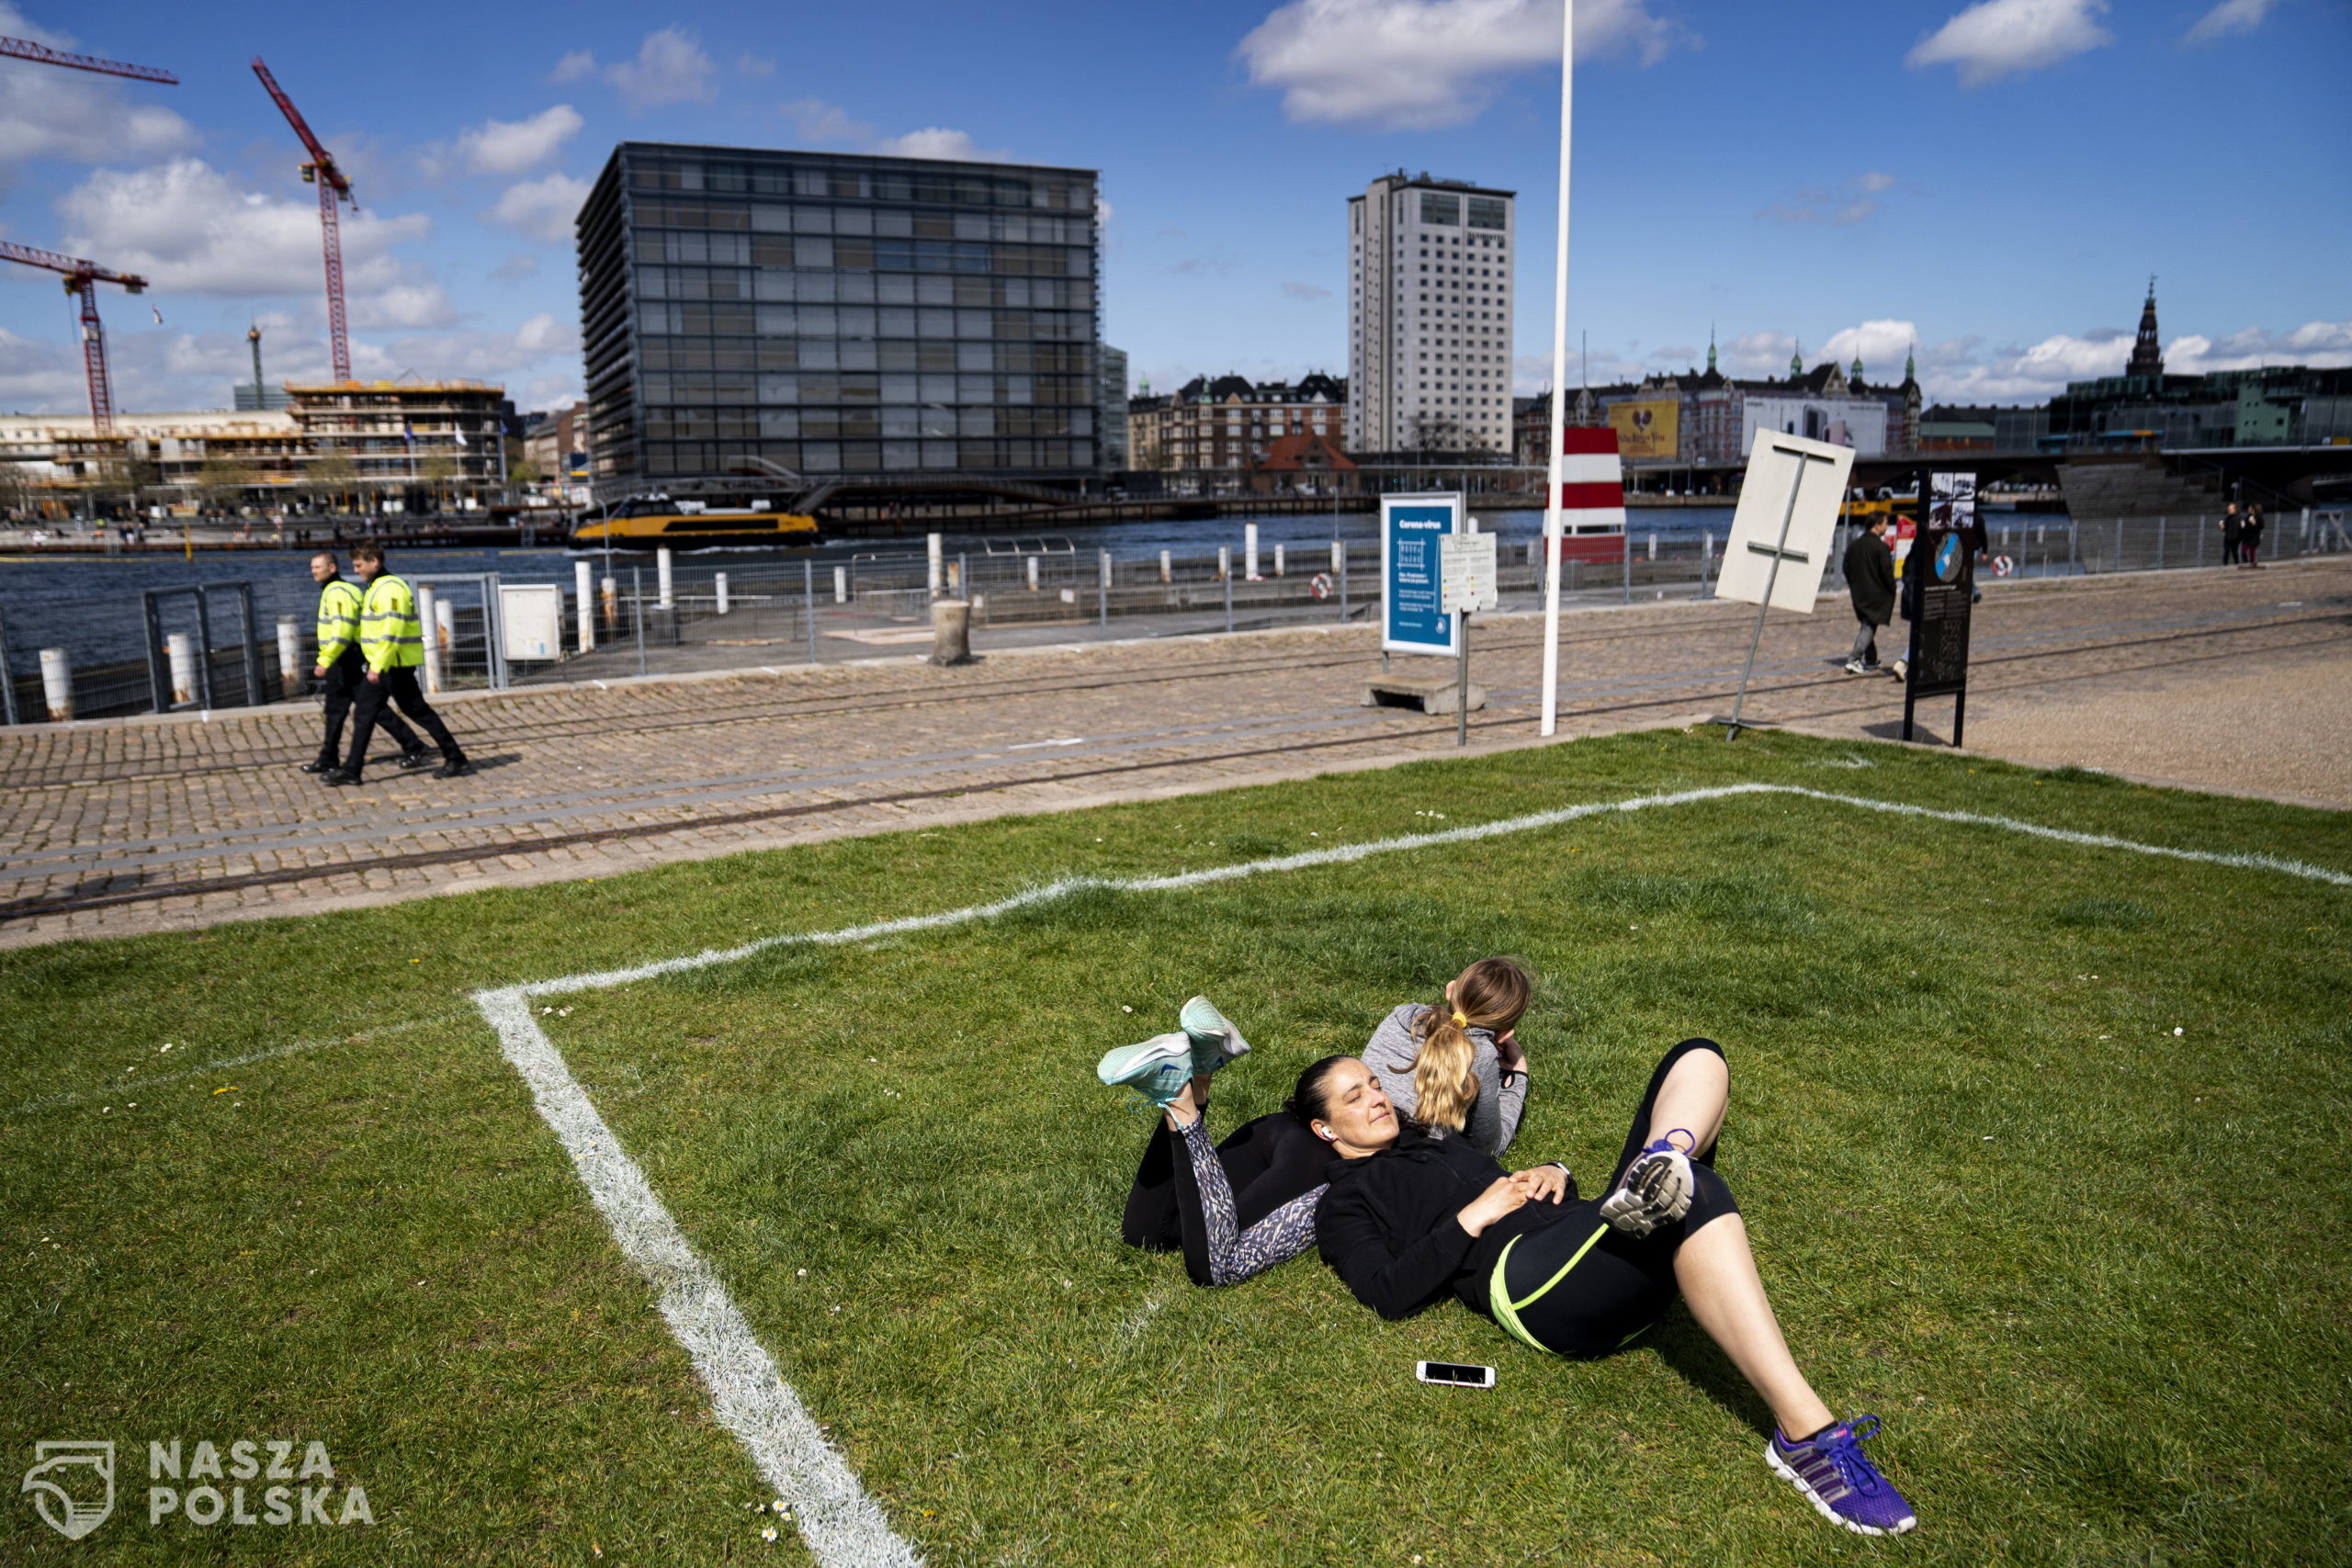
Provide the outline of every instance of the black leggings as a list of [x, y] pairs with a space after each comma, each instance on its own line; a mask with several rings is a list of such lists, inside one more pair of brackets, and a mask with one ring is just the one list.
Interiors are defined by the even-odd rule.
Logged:
[[[1200, 1186], [1179, 1136], [1161, 1119], [1156, 1122], [1125, 1205], [1122, 1235], [1127, 1244], [1153, 1250], [1182, 1249], [1189, 1277], [1203, 1287], [1232, 1282], [1231, 1259], [1215, 1258]], [[1290, 1115], [1279, 1111], [1247, 1122], [1216, 1146], [1216, 1159], [1229, 1183], [1233, 1226], [1245, 1235], [1277, 1211], [1318, 1190], [1327, 1180], [1334, 1151]], [[1305, 1245], [1312, 1245], [1311, 1208], [1305, 1218]]]
[[1691, 1153], [1695, 1192], [1685, 1217], [1639, 1239], [1613, 1228], [1599, 1216], [1600, 1206], [1645, 1145], [1657, 1096], [1673, 1066], [1694, 1050], [1723, 1055], [1715, 1042], [1697, 1037], [1674, 1045], [1657, 1064], [1634, 1118], [1617, 1165], [1598, 1197], [1562, 1206], [1541, 1228], [1521, 1233], [1507, 1243], [1489, 1277], [1488, 1311], [1506, 1330], [1538, 1348], [1570, 1357], [1595, 1357], [1618, 1348], [1654, 1324], [1678, 1293], [1673, 1268], [1674, 1255], [1686, 1238], [1717, 1218], [1738, 1212], [1731, 1192], [1713, 1168], [1714, 1145]]

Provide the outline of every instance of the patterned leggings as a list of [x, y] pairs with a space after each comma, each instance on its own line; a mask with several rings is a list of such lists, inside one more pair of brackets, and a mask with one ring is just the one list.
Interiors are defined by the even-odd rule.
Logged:
[[1220, 1145], [1213, 1144], [1201, 1119], [1179, 1134], [1157, 1123], [1128, 1200], [1122, 1234], [1129, 1244], [1157, 1250], [1182, 1249], [1192, 1280], [1204, 1287], [1234, 1284], [1314, 1247], [1314, 1213], [1325, 1186], [1324, 1172], [1334, 1157], [1329, 1147], [1286, 1114], [1276, 1113], [1247, 1123]]

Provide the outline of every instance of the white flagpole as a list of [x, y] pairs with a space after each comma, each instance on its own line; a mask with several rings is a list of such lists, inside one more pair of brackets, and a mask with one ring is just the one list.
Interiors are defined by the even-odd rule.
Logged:
[[1551, 410], [1545, 524], [1544, 637], [1542, 669], [1541, 736], [1556, 733], [1557, 717], [1562, 517], [1563, 454], [1565, 423], [1565, 391], [1574, 36], [1574, 0], [1563, 0], [1563, 54]]

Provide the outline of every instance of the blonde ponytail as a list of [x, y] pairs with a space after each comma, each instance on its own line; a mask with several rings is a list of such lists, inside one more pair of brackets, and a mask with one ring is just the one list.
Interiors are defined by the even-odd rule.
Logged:
[[1413, 1120], [1430, 1128], [1459, 1133], [1464, 1126], [1478, 1087], [1472, 1070], [1476, 1050], [1464, 1024], [1455, 1021], [1461, 1015], [1447, 1009], [1431, 1009], [1423, 1014], [1415, 1032], [1422, 1035], [1415, 1059], [1413, 1079], [1416, 1100]]
[[1474, 962], [1454, 982], [1449, 998], [1422, 1013], [1413, 1028], [1419, 1043], [1412, 1073], [1416, 1101], [1412, 1120], [1433, 1130], [1463, 1131], [1479, 1089], [1473, 1071], [1476, 1047], [1467, 1030], [1481, 1027], [1498, 1036], [1510, 1031], [1524, 1012], [1532, 996], [1532, 980], [1524, 967], [1511, 959], [1495, 957]]

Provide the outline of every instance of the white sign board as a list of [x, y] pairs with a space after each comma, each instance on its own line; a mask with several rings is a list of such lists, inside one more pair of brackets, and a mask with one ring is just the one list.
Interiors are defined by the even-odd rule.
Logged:
[[499, 589], [504, 659], [514, 661], [547, 661], [560, 659], [562, 651], [564, 589], [555, 584], [537, 585], [502, 584]]
[[1446, 536], [1441, 545], [1441, 584], [1443, 607], [1447, 614], [1483, 613], [1494, 609], [1498, 603], [1497, 582], [1497, 536], [1489, 533]]
[[1771, 606], [1809, 614], [1814, 609], [1855, 455], [1851, 448], [1770, 431], [1759, 433], [1750, 457], [1715, 590], [1719, 597], [1762, 604], [1769, 590]]

